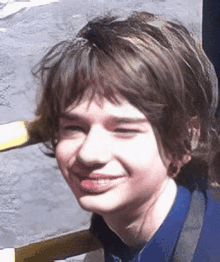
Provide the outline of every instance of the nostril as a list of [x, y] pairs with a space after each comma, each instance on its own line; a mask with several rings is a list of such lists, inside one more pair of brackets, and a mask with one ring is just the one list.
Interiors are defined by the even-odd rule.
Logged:
[[75, 173], [79, 173], [83, 171], [91, 172], [92, 171], [96, 169], [98, 169], [102, 168], [105, 164], [94, 161], [87, 161], [79, 157], [77, 157], [73, 167], [72, 168], [73, 172]]

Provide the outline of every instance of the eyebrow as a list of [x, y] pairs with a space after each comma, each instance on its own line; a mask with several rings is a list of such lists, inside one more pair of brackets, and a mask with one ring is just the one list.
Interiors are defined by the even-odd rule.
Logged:
[[59, 117], [62, 118], [70, 120], [78, 120], [83, 118], [79, 116], [80, 115], [69, 113], [71, 112], [63, 112], [65, 113], [61, 113]]
[[[111, 122], [118, 124], [128, 124], [133, 123], [131, 124], [140, 123], [148, 122], [148, 120], [144, 117], [119, 117], [110, 115], [109, 117]], [[74, 121], [81, 120], [85, 120], [87, 119], [83, 116], [78, 115], [73, 113], [73, 114], [69, 112], [65, 112], [60, 115], [60, 118], [62, 118]]]
[[112, 121], [118, 124], [127, 123], [140, 123], [147, 122], [147, 119], [144, 117], [138, 118], [136, 117], [132, 118], [134, 117], [117, 117], [113, 116], [112, 118], [111, 116]]

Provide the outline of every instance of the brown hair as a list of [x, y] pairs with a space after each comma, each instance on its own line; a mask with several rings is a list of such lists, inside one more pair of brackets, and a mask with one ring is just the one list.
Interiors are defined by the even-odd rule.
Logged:
[[[64, 41], [54, 46], [43, 58], [39, 64], [35, 75], [40, 74], [41, 84], [41, 95], [36, 114], [41, 116], [45, 132], [42, 135], [47, 146], [54, 153], [58, 131], [58, 122], [60, 114], [69, 106], [74, 103], [79, 103], [85, 94], [92, 100], [96, 94], [100, 99], [105, 98], [114, 103], [119, 103], [117, 97], [123, 97], [143, 113], [144, 113], [158, 134], [161, 143], [165, 151], [176, 159], [182, 159], [185, 154], [189, 153], [194, 156], [208, 153], [211, 145], [214, 115], [217, 104], [217, 86], [213, 85], [209, 72], [210, 64], [202, 49], [191, 36], [186, 28], [179, 24], [167, 21], [157, 16], [144, 12], [135, 12], [126, 19], [110, 16], [94, 19], [81, 29], [75, 39], [71, 41]], [[196, 119], [201, 134], [196, 149], [192, 145], [192, 132], [194, 125], [191, 119]]]

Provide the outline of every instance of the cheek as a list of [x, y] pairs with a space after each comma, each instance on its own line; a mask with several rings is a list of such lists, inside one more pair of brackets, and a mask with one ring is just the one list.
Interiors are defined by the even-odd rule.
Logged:
[[118, 150], [120, 157], [121, 162], [130, 175], [136, 181], [137, 185], [152, 183], [153, 184], [159, 182], [167, 177], [167, 171], [170, 161], [162, 155], [162, 157], [158, 149], [157, 142], [153, 136], [149, 136], [142, 139], [134, 141], [136, 142], [128, 146], [125, 142], [124, 146], [119, 147], [118, 144]]
[[154, 137], [151, 135], [147, 135], [149, 136], [140, 136], [135, 139], [132, 141], [125, 143], [117, 143], [115, 148], [115, 152], [117, 152], [119, 156], [127, 162], [132, 163], [138, 166], [139, 164], [141, 169], [142, 168], [141, 166], [145, 166], [145, 167], [153, 163], [161, 162], [161, 158], [159, 153], [158, 150], [157, 144]]
[[70, 144], [66, 139], [66, 141], [62, 141], [57, 144], [55, 152], [55, 156], [60, 169], [64, 176], [66, 176], [67, 168], [75, 161], [75, 157], [77, 150], [75, 147], [71, 146], [71, 142]]
[[62, 144], [63, 143], [58, 143], [56, 147], [55, 154], [56, 159], [60, 167], [60, 164], [65, 163], [68, 157], [68, 152], [65, 152], [63, 147]]

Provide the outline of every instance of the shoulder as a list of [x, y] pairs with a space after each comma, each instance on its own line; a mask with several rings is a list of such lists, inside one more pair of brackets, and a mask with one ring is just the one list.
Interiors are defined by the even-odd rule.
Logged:
[[205, 193], [206, 199], [206, 206], [205, 213], [203, 221], [203, 225], [199, 241], [196, 250], [195, 256], [193, 260], [193, 261], [197, 262], [198, 261], [210, 261], [217, 262], [219, 261], [220, 253], [220, 244], [219, 246], [220, 240], [220, 188], [218, 187], [208, 187], [208, 188]]
[[218, 185], [212, 185], [214, 186], [209, 186], [207, 192], [207, 197], [212, 199], [212, 197], [215, 202], [217, 201], [220, 205], [220, 186]]
[[[206, 209], [204, 219], [204, 225], [205, 227], [208, 223], [209, 224], [209, 228], [215, 230], [220, 233], [220, 189], [219, 187], [208, 187], [207, 191], [206, 192]], [[219, 240], [220, 238], [220, 234], [219, 235]]]
[[206, 191], [205, 193], [206, 197], [206, 216], [208, 219], [211, 215], [213, 219], [213, 215], [218, 214], [220, 215], [220, 187], [218, 186], [209, 186]]

